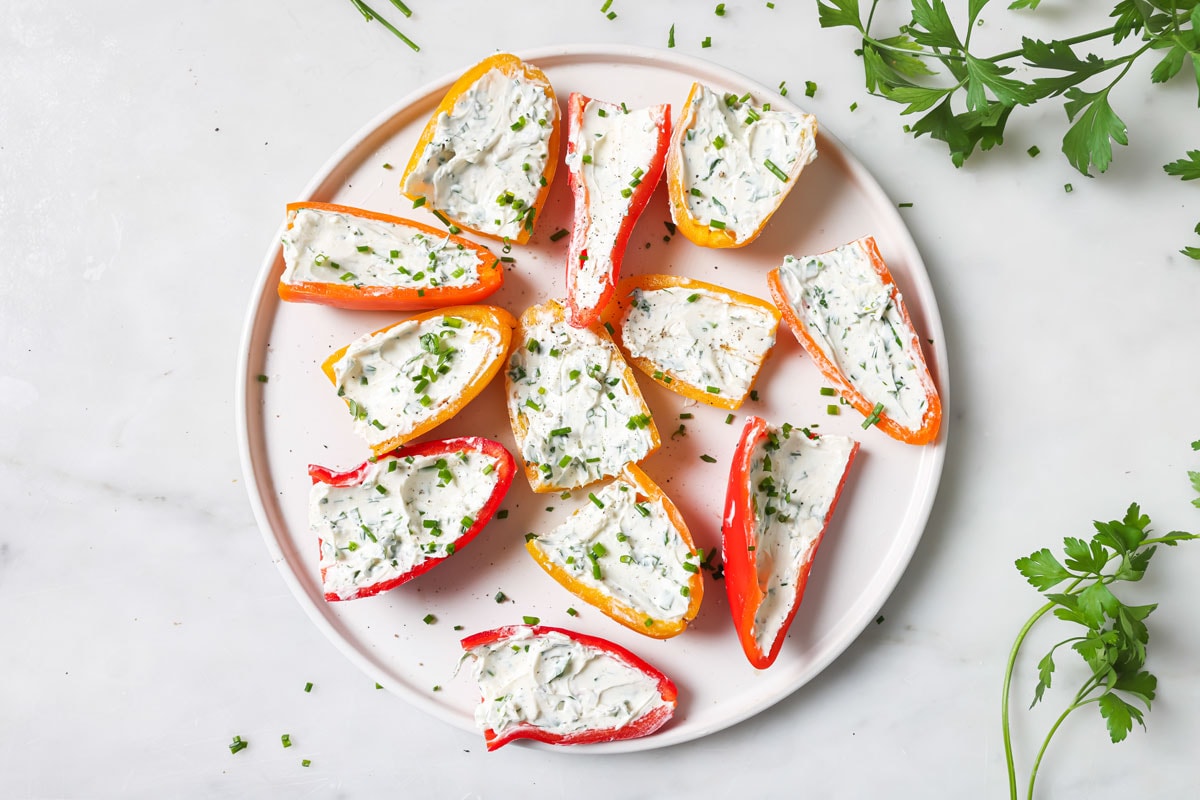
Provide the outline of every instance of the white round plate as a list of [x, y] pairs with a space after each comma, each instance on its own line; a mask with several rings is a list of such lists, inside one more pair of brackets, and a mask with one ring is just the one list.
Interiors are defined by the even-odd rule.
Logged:
[[[468, 670], [454, 677], [462, 636], [536, 616], [544, 623], [607, 638], [625, 646], [672, 677], [680, 691], [674, 721], [650, 737], [565, 750], [592, 753], [643, 750], [686, 741], [721, 730], [778, 702], [827, 667], [875, 616], [907, 565], [928, 517], [943, 466], [946, 428], [935, 445], [915, 448], [861, 427], [862, 417], [846, 406], [838, 416], [827, 415], [821, 377], [784, 325], [757, 383], [759, 401], [748, 401], [726, 424], [727, 411], [693, 403], [644, 379], [640, 384], [665, 442], [642, 467], [677, 503], [699, 548], [718, 548], [726, 480], [732, 452], [747, 414], [853, 436], [863, 444], [813, 570], [804, 600], [776, 663], [765, 672], [752, 668], [740, 649], [727, 607], [724, 583], [707, 573], [704, 602], [695, 623], [677, 638], [657, 642], [630, 631], [579, 600], [542, 572], [524, 549], [524, 533], [547, 530], [568, 516], [587, 496], [534, 495], [520, 473], [503, 503], [508, 519], [493, 521], [470, 546], [423, 577], [379, 597], [330, 604], [322, 599], [317, 542], [307, 527], [308, 463], [346, 470], [362, 462], [370, 451], [353, 433], [345, 407], [318, 367], [330, 352], [405, 315], [392, 312], [358, 312], [278, 301], [276, 285], [283, 266], [278, 233], [266, 255], [246, 320], [237, 385], [240, 442], [250, 498], [269, 548], [292, 591], [320, 629], [372, 679], [439, 719], [471, 731], [478, 694]], [[657, 272], [685, 274], [768, 299], [765, 274], [785, 256], [822, 252], [867, 234], [874, 235], [907, 303], [946, 404], [947, 373], [941, 322], [923, 261], [893, 204], [866, 170], [829, 133], [819, 135], [818, 156], [757, 241], [741, 250], [709, 250], [669, 233], [665, 186], [660, 186], [633, 233], [622, 274]], [[562, 103], [572, 91], [634, 107], [669, 102], [677, 113], [694, 81], [789, 108], [789, 100], [733, 71], [674, 53], [631, 47], [569, 46], [522, 54], [546, 72]], [[371, 122], [323, 167], [300, 198], [280, 198], [280, 217], [288, 200], [326, 200], [437, 223], [400, 194], [397, 183], [423, 126], [457, 74], [420, 89]], [[562, 164], [529, 246], [514, 246], [504, 288], [487, 300], [518, 314], [529, 305], [563, 295], [567, 237], [552, 243], [550, 235], [571, 225], [572, 203]], [[459, 415], [425, 438], [473, 434], [494, 438], [515, 453], [499, 377]], [[691, 413], [684, 436], [675, 436], [682, 412]]]

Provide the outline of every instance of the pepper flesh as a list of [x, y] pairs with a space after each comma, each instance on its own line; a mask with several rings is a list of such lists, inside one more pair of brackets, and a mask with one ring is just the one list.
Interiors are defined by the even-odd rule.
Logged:
[[572, 326], [582, 328], [594, 324], [612, 297], [630, 235], [659, 182], [664, 171], [666, 156], [670, 141], [670, 104], [658, 105], [649, 109], [657, 131], [656, 148], [648, 162], [637, 166], [643, 172], [630, 182], [627, 212], [621, 221], [612, 248], [607, 254], [611, 262], [611, 271], [597, 300], [589, 304], [581, 304], [576, 297], [576, 286], [584, 261], [597, 255], [588, 252], [587, 244], [592, 225], [593, 200], [583, 173], [588, 167], [579, 160], [584, 124], [584, 112], [591, 103], [618, 120], [628, 113], [622, 106], [599, 102], [579, 93], [571, 93], [568, 100], [568, 179], [574, 198], [574, 224], [566, 266], [568, 293], [569, 322]]
[[[632, 307], [631, 298], [634, 291], [651, 291], [666, 288], [681, 288], [707, 292], [724, 296], [730, 303], [748, 306], [764, 311], [772, 317], [772, 338], [774, 338], [781, 316], [777, 308], [764, 300], [713, 284], [681, 276], [661, 274], [646, 274], [623, 279], [617, 288], [615, 301], [606, 308], [604, 318], [606, 323], [612, 326], [614, 340], [631, 363], [662, 386], [687, 398], [713, 406], [733, 410], [741, 407], [754, 384], [753, 380], [743, 395], [737, 396], [709, 392], [708, 387], [694, 385], [682, 379], [673, 371], [663, 369], [648, 358], [632, 355], [624, 341], [624, 324]], [[763, 354], [759, 370], [773, 349], [773, 345]]]
[[[432, 430], [456, 415], [487, 386], [503, 364], [512, 340], [512, 334], [517, 322], [508, 311], [498, 307], [487, 305], [469, 305], [444, 308], [422, 313], [375, 331], [370, 335], [379, 335], [401, 324], [416, 323], [438, 317], [459, 317], [495, 331], [499, 337], [499, 342], [491, 358], [481, 365], [460, 394], [448, 402], [439, 411], [420, 422], [407, 432], [370, 447], [377, 456], [385, 453]], [[334, 367], [351, 346], [347, 345], [332, 353], [322, 364], [322, 371], [336, 387], [338, 382]]]
[[292, 302], [309, 302], [356, 310], [422, 310], [476, 302], [485, 298], [501, 287], [505, 275], [500, 260], [488, 249], [467, 239], [450, 234], [422, 223], [381, 213], [342, 205], [314, 202], [296, 202], [287, 205], [287, 225], [290, 230], [295, 214], [304, 208], [368, 219], [405, 227], [472, 251], [477, 255], [478, 282], [468, 286], [432, 286], [423, 288], [375, 285], [356, 285], [340, 282], [305, 282], [291, 283], [279, 282], [278, 293], [282, 300]]
[[[480, 437], [461, 437], [425, 442], [394, 450], [385, 456], [393, 458], [420, 457], [434, 455], [447, 455], [471, 450], [496, 459], [495, 470], [497, 481], [487, 501], [470, 515], [474, 521], [472, 525], [453, 540], [456, 553], [472, 541], [491, 520], [511, 485], [515, 472], [515, 462], [511, 454], [500, 443]], [[323, 596], [326, 601], [350, 600], [372, 596], [397, 587], [429, 571], [451, 556], [443, 555], [428, 558], [407, 572], [382, 582], [361, 587], [351, 596], [345, 597], [329, 591]], [[339, 472], [317, 465], [309, 465], [308, 472], [313, 484], [322, 483], [337, 487], [356, 486], [362, 483], [373, 462], [368, 461], [351, 470]], [[323, 582], [326, 570], [322, 567], [321, 573]]]
[[[689, 607], [682, 618], [672, 622], [652, 618], [646, 611], [627, 605], [612, 595], [600, 591], [578, 580], [549, 557], [537, 544], [535, 540], [527, 540], [526, 548], [537, 563], [562, 586], [615, 621], [641, 634], [658, 639], [670, 638], [684, 631], [689, 623], [698, 613], [703, 597], [703, 580], [699, 570], [692, 574], [687, 585], [689, 592]], [[634, 464], [628, 464], [620, 476], [635, 487], [639, 502], [644, 498], [647, 502], [662, 505], [672, 526], [678, 533], [690, 552], [695, 552], [695, 545], [686, 524], [676, 506], [648, 476]]]
[[893, 278], [880, 253], [874, 238], [869, 236], [851, 243], [864, 249], [874, 271], [889, 290], [892, 302], [901, 315], [904, 325], [904, 346], [912, 355], [920, 373], [919, 379], [924, 390], [926, 403], [920, 427], [915, 429], [903, 426], [884, 412], [875, 413], [875, 402], [866, 398], [861, 392], [826, 354], [810, 334], [795, 309], [786, 291], [778, 267], [767, 274], [770, 292], [786, 323], [826, 380], [834, 385], [841, 397], [862, 414], [877, 421], [876, 426], [889, 436], [903, 442], [916, 445], [928, 444], [936, 439], [941, 425], [942, 407], [937, 389], [924, 357], [920, 341]]
[[500, 734], [490, 728], [484, 731], [486, 746], [490, 752], [512, 741], [523, 738], [558, 745], [568, 745], [598, 743], [642, 737], [655, 732], [670, 720], [677, 704], [678, 690], [670, 678], [628, 650], [608, 640], [569, 630], [550, 626], [506, 626], [470, 635], [460, 641], [465, 652], [507, 639], [527, 631], [533, 636], [558, 633], [580, 644], [599, 651], [654, 680], [665, 704], [619, 728], [592, 729], [566, 734], [556, 734], [526, 723], [515, 726]]
[[754, 636], [756, 615], [766, 596], [759, 580], [757, 558], [757, 532], [758, 519], [752, 475], [752, 457], [757, 445], [773, 433], [765, 419], [750, 415], [747, 419], [733, 457], [727, 490], [722, 531], [722, 554], [726, 589], [730, 609], [739, 640], [750, 663], [758, 669], [766, 669], [772, 665], [779, 653], [788, 630], [801, 602], [815, 555], [834, 512], [859, 445], [854, 443], [819, 534], [802, 560], [790, 608], [774, 640], [765, 651]]
[[[452, 85], [443, 99], [434, 110], [416, 145], [400, 181], [401, 191], [411, 199], [418, 202], [422, 195], [408, 193], [404, 188], [410, 175], [417, 169], [424, 151], [436, 133], [438, 119], [443, 113], [450, 114], [461, 96], [470, 90], [479, 79], [495, 68], [510, 78], [524, 80], [537, 85], [550, 100], [554, 113], [553, 119], [549, 121], [551, 132], [548, 142], [548, 159], [542, 174], [543, 184], [533, 203], [533, 223], [539, 220], [557, 168], [560, 144], [560, 120], [557, 100], [553, 88], [543, 71], [511, 54], [498, 53], [484, 59], [466, 72]], [[482, 236], [495, 239], [505, 238], [492, 233], [478, 230], [457, 219], [449, 218], [458, 226]], [[513, 241], [519, 244], [526, 244], [533, 233], [533, 224], [523, 226]]]

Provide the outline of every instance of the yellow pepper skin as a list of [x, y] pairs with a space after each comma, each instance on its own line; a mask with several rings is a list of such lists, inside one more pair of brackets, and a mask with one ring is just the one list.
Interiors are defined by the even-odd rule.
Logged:
[[[684, 631], [689, 623], [698, 613], [703, 597], [703, 579], [700, 571], [693, 573], [688, 584], [689, 606], [683, 618], [670, 622], [650, 618], [647, 611], [634, 608], [624, 604], [614, 597], [580, 582], [547, 556], [534, 540], [526, 540], [526, 548], [539, 566], [565, 588], [615, 621], [641, 634], [658, 639], [670, 638]], [[638, 501], [662, 506], [671, 523], [691, 552], [695, 552], [695, 545], [686, 524], [675, 505], [649, 477], [637, 465], [629, 464], [619, 477], [635, 486]]]
[[[713, 284], [677, 275], [649, 274], [627, 277], [619, 283], [612, 302], [605, 310], [604, 322], [612, 328], [614, 340], [629, 362], [664, 388], [690, 399], [716, 407], [731, 410], [740, 408], [754, 383], [740, 396], [710, 393], [705, 387], [688, 383], [669, 370], [664, 370], [648, 358], [632, 356], [624, 342], [623, 328], [631, 306], [631, 296], [636, 291], [646, 291], [674, 287], [707, 292], [725, 297], [729, 303], [753, 307], [769, 314], [773, 320], [772, 331], [773, 339], [781, 319], [780, 311], [770, 302]], [[764, 364], [773, 347], [762, 354]]]
[[[402, 324], [417, 323], [440, 317], [458, 317], [469, 321], [483, 328], [493, 329], [499, 337], [499, 341], [489, 359], [480, 365], [460, 395], [449, 401], [434, 414], [421, 421], [406, 433], [389, 439], [371, 447], [376, 456], [384, 454], [430, 431], [455, 416], [486, 387], [499, 371], [509, 350], [516, 321], [509, 312], [499, 307], [487, 305], [467, 305], [450, 307], [429, 311], [392, 324], [375, 331], [372, 335], [380, 334]], [[350, 348], [348, 344], [330, 355], [323, 363], [321, 369], [333, 384], [338, 385], [334, 367]]]
[[[404, 191], [409, 177], [417, 168], [423, 153], [435, 135], [438, 118], [444, 113], [451, 113], [459, 99], [483, 76], [495, 69], [512, 78], [524, 80], [539, 87], [550, 100], [553, 111], [553, 119], [548, 121], [552, 131], [548, 140], [548, 160], [542, 175], [542, 185], [533, 204], [532, 224], [523, 225], [517, 237], [512, 240], [519, 244], [527, 243], [540, 216], [551, 187], [559, 160], [561, 133], [561, 114], [554, 90], [543, 71], [511, 54], [499, 53], [484, 59], [465, 73], [452, 85], [443, 99], [434, 110], [415, 147], [400, 182], [401, 192], [415, 202], [422, 196]], [[478, 230], [457, 219], [449, 218], [458, 227], [491, 239], [504, 239], [496, 234]]]

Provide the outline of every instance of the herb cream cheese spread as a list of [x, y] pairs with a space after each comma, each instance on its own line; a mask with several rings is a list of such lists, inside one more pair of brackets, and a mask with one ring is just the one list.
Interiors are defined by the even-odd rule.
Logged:
[[411, 196], [424, 196], [432, 209], [439, 210], [467, 227], [500, 238], [517, 239], [523, 228], [532, 229], [532, 216], [550, 155], [549, 141], [559, 113], [557, 103], [547, 96], [544, 86], [494, 68], [485, 73], [458, 98], [451, 112], [439, 114], [434, 133], [405, 182], [404, 192]]
[[499, 477], [496, 458], [469, 449], [455, 453], [398, 458], [386, 457], [368, 465], [360, 485], [336, 486], [321, 482], [314, 483], [310, 493], [309, 514], [310, 528], [321, 540], [320, 564], [326, 592], [343, 598], [352, 597], [359, 588], [384, 582], [408, 573], [428, 559], [453, 554], [456, 539], [474, 524], [473, 516], [489, 501]]
[[459, 397], [497, 356], [501, 344], [499, 331], [463, 317], [441, 315], [401, 323], [382, 332], [367, 335], [352, 343], [333, 367], [338, 393], [348, 400], [357, 433], [376, 446], [410, 433], [421, 423], [436, 416]]
[[283, 250], [286, 267], [282, 277], [283, 282], [293, 284], [311, 282], [413, 288], [473, 286], [479, 279], [477, 253], [454, 243], [447, 237], [439, 237], [397, 224], [318, 209], [301, 208], [295, 214], [283, 238]]
[[842, 436], [825, 435], [812, 439], [795, 429], [787, 428], [775, 431], [756, 445], [751, 457], [750, 484], [754, 491], [753, 499], [756, 520], [755, 551], [758, 583], [765, 594], [755, 616], [754, 637], [763, 651], [768, 651], [794, 608], [801, 568], [817, 544], [854, 448], [854, 440]]
[[755, 106], [733, 95], [723, 96], [699, 84], [685, 113], [681, 143], [683, 189], [690, 215], [702, 224], [730, 231], [737, 242], [751, 241], [790, 190], [801, 169], [816, 157], [816, 119], [811, 115]]
[[578, 583], [608, 596], [654, 620], [676, 622], [684, 618], [689, 609], [689, 582], [699, 568], [699, 557], [685, 543], [661, 503], [638, 498], [637, 486], [619, 478], [591, 495], [590, 500], [560, 525], [530, 542]]
[[856, 242], [823, 254], [798, 258], [787, 256], [779, 270], [780, 279], [790, 304], [811, 338], [854, 387], [872, 404], [882, 403], [885, 413], [898, 424], [911, 429], [921, 428], [928, 400], [924, 383], [925, 372], [911, 348], [916, 340], [899, 307], [901, 296], [894, 284], [885, 284], [873, 268], [868, 252]]
[[673, 378], [724, 397], [743, 397], [749, 390], [766, 355], [774, 345], [778, 319], [766, 310], [745, 304], [732, 302], [728, 296], [701, 289], [679, 286], [634, 291], [621, 331], [622, 340], [631, 357], [647, 359]]
[[475, 713], [476, 724], [482, 730], [492, 730], [501, 735], [513, 726], [530, 725], [554, 734], [568, 734], [579, 731], [621, 728], [666, 704], [655, 680], [604, 652], [575, 641], [560, 633], [548, 632], [535, 635], [524, 629], [513, 636], [469, 650], [466, 656], [475, 658], [474, 674], [483, 698]]

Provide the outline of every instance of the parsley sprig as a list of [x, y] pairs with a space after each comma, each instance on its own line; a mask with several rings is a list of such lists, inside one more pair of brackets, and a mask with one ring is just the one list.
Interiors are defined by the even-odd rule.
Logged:
[[[1082, 631], [1055, 644], [1038, 663], [1038, 678], [1031, 708], [1042, 700], [1056, 670], [1055, 655], [1059, 648], [1067, 645], [1081, 656], [1091, 672], [1049, 730], [1037, 754], [1029, 777], [1028, 798], [1032, 798], [1037, 772], [1053, 736], [1072, 712], [1094, 703], [1105, 721], [1112, 743], [1123, 741], [1136, 722], [1144, 727], [1142, 707], [1148, 712], [1157, 688], [1157, 677], [1144, 669], [1149, 634], [1145, 621], [1158, 604], [1130, 605], [1119, 599], [1110, 587], [1121, 582], [1141, 581], [1159, 545], [1175, 546], [1178, 542], [1200, 538], [1197, 534], [1174, 531], [1161, 536], [1151, 536], [1150, 521], [1135, 502], [1121, 520], [1094, 523], [1096, 532], [1088, 541], [1073, 537], [1064, 538], [1064, 558], [1061, 562], [1047, 547], [1015, 561], [1017, 569], [1048, 601], [1025, 622], [1014, 643], [1006, 667], [1002, 697], [1002, 726], [1011, 799], [1019, 797], [1009, 721], [1009, 698], [1015, 662], [1023, 642], [1033, 626], [1049, 612], [1061, 620], [1081, 626]], [[1200, 473], [1188, 472], [1193, 485], [1200, 493]], [[1200, 449], [1198, 440], [1192, 449]]]
[[[1083, 175], [1107, 171], [1113, 157], [1112, 144], [1128, 144], [1127, 126], [1110, 104], [1110, 92], [1128, 74], [1135, 61], [1153, 51], [1161, 58], [1151, 72], [1152, 83], [1164, 83], [1177, 75], [1188, 62], [1200, 87], [1200, 0], [1119, 0], [1113, 8], [1109, 27], [1049, 42], [1022, 36], [1020, 48], [985, 57], [972, 48], [972, 34], [989, 0], [967, 0], [967, 23], [963, 34], [957, 29], [943, 0], [911, 0], [911, 20], [892, 35], [882, 36], [872, 30], [878, 0], [873, 0], [864, 21], [858, 0], [818, 0], [821, 27], [852, 27], [861, 34], [861, 47], [855, 51], [863, 60], [866, 89], [872, 94], [903, 105], [902, 115], [923, 114], [904, 129], [917, 137], [926, 135], [945, 143], [955, 166], [961, 166], [977, 147], [985, 151], [1002, 144], [1006, 124], [1015, 108], [1062, 96], [1069, 125], [1061, 146], [1068, 161]], [[1164, 166], [1167, 173], [1187, 180], [1200, 176], [1200, 151], [1190, 151], [1187, 158]], [[1079, 45], [1108, 38], [1116, 52], [1107, 57], [1076, 49]], [[1014, 0], [1008, 8], [1036, 10], [1042, 0]], [[1016, 63], [1024, 63], [1031, 80], [1016, 77]], [[1185, 247], [1181, 253], [1200, 260], [1200, 247]], [[933, 67], [945, 69], [945, 77]]]

